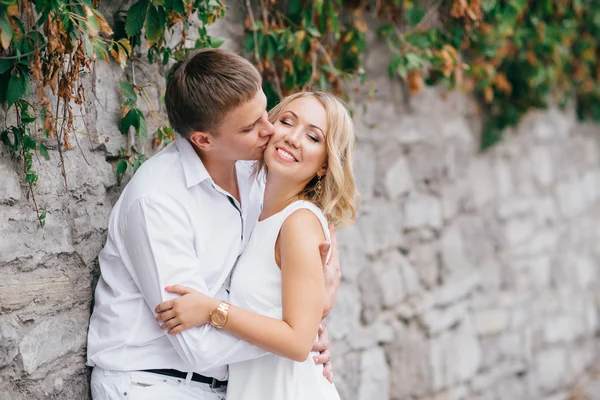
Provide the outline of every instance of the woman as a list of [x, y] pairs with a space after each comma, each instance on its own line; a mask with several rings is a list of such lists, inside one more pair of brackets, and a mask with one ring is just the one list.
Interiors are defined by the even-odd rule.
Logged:
[[[231, 305], [181, 286], [167, 287], [168, 292], [184, 294], [179, 298], [162, 303], [156, 310], [166, 310], [157, 317], [157, 321], [166, 321], [161, 327], [173, 335], [192, 325], [197, 326], [208, 323], [212, 310], [224, 307], [227, 314], [222, 329], [273, 354], [256, 359], [231, 365], [227, 399], [232, 400], [339, 399], [336, 389], [322, 374], [322, 366], [315, 366], [310, 350], [317, 334], [324, 306], [324, 286], [319, 245], [325, 238], [329, 241], [328, 220], [336, 225], [354, 221], [356, 192], [352, 168], [352, 155], [355, 138], [352, 121], [344, 104], [333, 95], [322, 92], [302, 92], [287, 97], [268, 114], [276, 130], [264, 153], [264, 160], [257, 164], [258, 176], [266, 176], [265, 193], [262, 213], [246, 248], [237, 263], [232, 277], [230, 297]], [[270, 310], [282, 308], [281, 320], [265, 316]]]

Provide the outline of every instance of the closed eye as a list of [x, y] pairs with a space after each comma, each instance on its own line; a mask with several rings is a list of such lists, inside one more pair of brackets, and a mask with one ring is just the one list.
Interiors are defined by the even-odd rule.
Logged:
[[308, 135], [311, 140], [315, 142], [319, 142], [319, 138], [317, 136], [313, 135]]
[[284, 119], [280, 120], [281, 123], [287, 126], [291, 126], [289, 127], [293, 126], [291, 122], [290, 121], [286, 119]]

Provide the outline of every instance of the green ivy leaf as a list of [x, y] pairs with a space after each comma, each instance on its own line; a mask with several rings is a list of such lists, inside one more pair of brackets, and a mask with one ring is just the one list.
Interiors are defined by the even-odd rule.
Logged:
[[253, 52], [254, 48], [254, 34], [248, 34], [245, 39], [245, 43], [244, 48], [245, 48], [245, 52], [249, 53]]
[[225, 42], [225, 38], [216, 36], [212, 36], [214, 37], [211, 37], [211, 47], [214, 48], [218, 48]]
[[35, 172], [31, 171], [30, 171], [26, 173], [25, 180], [28, 184], [33, 185], [35, 184], [38, 178], [37, 174]]
[[6, 99], [8, 108], [18, 100], [25, 94], [27, 86], [29, 82], [29, 78], [25, 75], [21, 69], [16, 69], [12, 74], [10, 80], [8, 84], [7, 95]]
[[50, 158], [47, 147], [42, 143], [40, 143], [38, 148], [40, 153], [44, 159], [48, 161]]
[[321, 33], [313, 26], [309, 26], [305, 29], [314, 37], [320, 37], [321, 35]]
[[145, 22], [148, 5], [147, 0], [140, 0], [131, 6], [128, 11], [126, 20], [125, 27], [126, 32], [129, 37], [137, 35], [141, 32]]
[[177, 13], [182, 14], [185, 12], [185, 4], [183, 0], [165, 0], [165, 5], [166, 9], [170, 9]]
[[120, 122], [119, 129], [122, 134], [127, 134], [132, 125], [136, 130], [139, 130], [140, 123], [139, 112], [136, 108], [131, 108], [126, 115]]
[[166, 22], [166, 18], [163, 7], [158, 8], [154, 6], [150, 6], [147, 13], [146, 18], [146, 37], [149, 45], [155, 44], [160, 39], [163, 34]]
[[491, 10], [495, 8], [496, 4], [496, 0], [483, 0], [482, 3], [482, 10], [486, 13], [490, 12]]
[[277, 52], [277, 42], [275, 38], [271, 35], [267, 37], [267, 60], [271, 60], [272, 59], [276, 56]]
[[134, 90], [133, 86], [130, 82], [126, 81], [120, 81], [120, 86], [123, 94], [126, 99], [132, 100], [134, 104], [137, 100], [137, 95]]
[[13, 67], [14, 66], [14, 62], [12, 60], [6, 59], [0, 59], [0, 74], [1, 74], [7, 71]]
[[121, 176], [126, 172], [128, 164], [127, 163], [124, 159], [121, 159], [117, 164], [116, 173], [116, 177], [120, 179]]
[[425, 15], [425, 10], [417, 3], [416, 2], [413, 6], [405, 11], [405, 16], [407, 21], [411, 26], [415, 26], [416, 25], [422, 20]]
[[43, 209], [39, 217], [38, 218], [40, 225], [43, 228], [45, 226], [47, 213], [46, 209]]

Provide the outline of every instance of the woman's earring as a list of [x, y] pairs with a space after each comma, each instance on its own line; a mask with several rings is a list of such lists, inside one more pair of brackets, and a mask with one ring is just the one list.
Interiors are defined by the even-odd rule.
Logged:
[[322, 176], [318, 176], [318, 179], [316, 184], [315, 185], [314, 189], [315, 195], [316, 197], [320, 197], [322, 192], [322, 184], [321, 182]]

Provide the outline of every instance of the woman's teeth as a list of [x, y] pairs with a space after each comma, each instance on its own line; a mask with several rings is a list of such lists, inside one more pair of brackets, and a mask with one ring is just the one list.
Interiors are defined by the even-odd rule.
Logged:
[[285, 151], [281, 149], [277, 149], [277, 152], [283, 157], [292, 161], [297, 161], [292, 155]]

